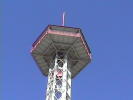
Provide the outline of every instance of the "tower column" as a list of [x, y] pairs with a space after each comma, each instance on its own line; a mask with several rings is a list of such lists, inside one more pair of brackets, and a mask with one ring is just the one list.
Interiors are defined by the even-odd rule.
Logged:
[[49, 69], [48, 81], [47, 90], [46, 96], [46, 100], [71, 100], [71, 74], [70, 69], [68, 65], [69, 64], [68, 62], [67, 55], [66, 55], [63, 53], [62, 52], [58, 52], [55, 57], [54, 61], [54, 65], [53, 67]]

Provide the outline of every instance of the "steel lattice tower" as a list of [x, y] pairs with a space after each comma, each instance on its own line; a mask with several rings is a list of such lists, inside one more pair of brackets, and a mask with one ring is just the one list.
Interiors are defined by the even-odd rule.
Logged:
[[52, 25], [48, 25], [47, 27], [32, 45], [34, 47], [31, 49], [31, 53], [33, 57], [40, 69], [42, 73], [46, 76], [48, 76], [48, 80], [46, 96], [46, 100], [71, 100], [71, 79], [75, 77], [91, 60], [91, 53], [89, 48], [86, 42], [82, 32], [80, 28], [76, 28], [63, 26]]
[[48, 82], [47, 89], [46, 100], [60, 100], [61, 97], [62, 99], [63, 100], [70, 100], [71, 94], [71, 72], [69, 71], [70, 69], [69, 70], [67, 63], [68, 65], [67, 56], [64, 56], [63, 53], [59, 52], [58, 52], [55, 58], [54, 67], [49, 69]]

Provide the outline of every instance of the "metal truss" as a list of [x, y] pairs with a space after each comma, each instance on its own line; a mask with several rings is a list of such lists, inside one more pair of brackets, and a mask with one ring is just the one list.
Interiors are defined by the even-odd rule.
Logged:
[[52, 66], [49, 70], [48, 80], [47, 91], [46, 96], [46, 100], [71, 100], [71, 75], [70, 68], [68, 66], [68, 62], [67, 55], [66, 55], [62, 52], [57, 52], [57, 53], [54, 60], [54, 65], [52, 69]]

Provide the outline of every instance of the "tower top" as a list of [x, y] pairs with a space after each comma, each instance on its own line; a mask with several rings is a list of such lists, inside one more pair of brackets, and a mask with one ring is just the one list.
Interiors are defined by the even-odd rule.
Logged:
[[34, 47], [31, 49], [31, 53], [33, 57], [38, 65], [42, 73], [47, 76], [48, 75], [48, 71], [53, 65], [54, 58], [57, 52], [60, 51], [67, 55], [68, 59], [69, 67], [72, 74], [72, 78], [74, 78], [89, 62], [90, 64], [91, 58], [91, 53], [89, 47], [86, 42], [82, 32], [80, 28], [69, 27], [63, 26], [52, 25], [48, 25], [47, 27], [32, 45]]
[[66, 13], [64, 12], [63, 11], [62, 22], [62, 26], [64, 26], [65, 22], [65, 17]]

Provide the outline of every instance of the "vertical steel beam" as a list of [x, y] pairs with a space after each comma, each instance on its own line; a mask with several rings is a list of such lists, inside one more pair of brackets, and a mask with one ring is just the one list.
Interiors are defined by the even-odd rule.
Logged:
[[47, 87], [46, 100], [71, 100], [71, 75], [70, 68], [68, 66], [69, 63], [68, 62], [67, 55], [65, 55], [61, 52], [58, 52], [56, 55], [56, 56], [54, 60], [54, 64], [53, 68], [51, 68], [49, 69], [48, 82]]

